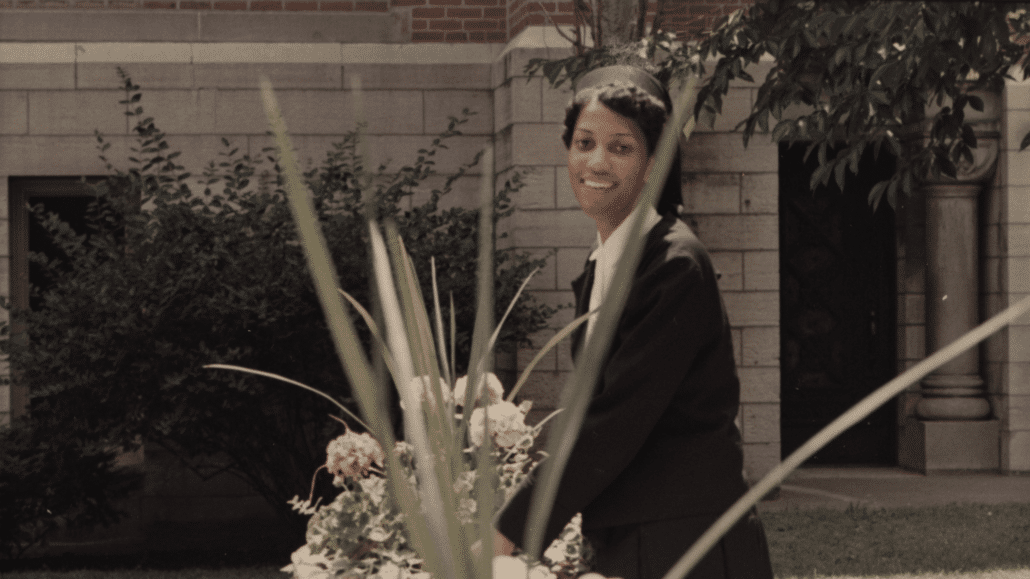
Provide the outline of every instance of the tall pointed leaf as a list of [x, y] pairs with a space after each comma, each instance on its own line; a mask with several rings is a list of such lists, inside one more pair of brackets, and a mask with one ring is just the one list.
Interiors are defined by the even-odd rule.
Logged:
[[373, 435], [387, 451], [387, 470], [393, 496], [406, 515], [413, 544], [423, 557], [428, 569], [435, 571], [441, 568], [437, 554], [432, 548], [432, 541], [424, 520], [418, 516], [419, 510], [406, 481], [400, 477], [401, 467], [397, 456], [392, 450], [394, 441], [391, 427], [386, 419], [388, 415], [375, 392], [374, 374], [364, 353], [338, 290], [338, 278], [319, 224], [311, 194], [307, 189], [270, 82], [264, 75], [260, 81], [263, 104], [281, 157], [280, 162], [290, 205], [319, 300], [322, 306], [335, 347], [351, 386]]
[[481, 159], [482, 174], [480, 196], [477, 273], [477, 306], [468, 373], [469, 385], [477, 383], [479, 378], [474, 374], [480, 371], [489, 372], [493, 366], [488, 363], [482, 369], [471, 364], [484, 358], [486, 343], [493, 327], [493, 198], [494, 190], [493, 159], [494, 155], [492, 145], [487, 145]]
[[444, 336], [443, 322], [436, 276], [435, 257], [431, 257], [432, 291], [434, 303], [434, 318], [437, 340], [437, 350], [439, 354], [439, 358], [445, 380], [452, 388], [454, 384], [454, 378], [451, 374], [451, 367], [448, 363], [447, 348]]
[[422, 487], [420, 497], [437, 553], [441, 559], [441, 578], [452, 579], [470, 576], [466, 568], [468, 560], [461, 555], [462, 533], [457, 518], [453, 485], [455, 473], [451, 466], [452, 457], [441, 419], [442, 407], [439, 383], [439, 373], [432, 354], [427, 351], [427, 340], [431, 344], [432, 339], [427, 322], [418, 312], [424, 310], [417, 282], [413, 281], [396, 226], [392, 220], [386, 220], [386, 241], [397, 282], [398, 311], [402, 319], [402, 331], [410, 347], [409, 354], [416, 376], [427, 376], [429, 399], [423, 399], [423, 388], [409, 388], [412, 402], [405, 405], [404, 420], [418, 424], [420, 443], [415, 445], [416, 457], [422, 475], [419, 480]]

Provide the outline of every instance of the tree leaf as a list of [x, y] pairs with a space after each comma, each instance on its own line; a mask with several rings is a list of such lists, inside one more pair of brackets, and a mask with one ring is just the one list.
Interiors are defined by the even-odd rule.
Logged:
[[834, 173], [835, 180], [840, 190], [844, 192], [845, 175], [845, 171], [847, 167], [846, 163], [842, 160], [835, 160]]
[[974, 131], [971, 125], [967, 124], [963, 124], [961, 128], [962, 142], [968, 147], [973, 148], [977, 148], [977, 139]]
[[792, 120], [783, 120], [779, 122], [773, 130], [771, 137], [772, 142], [778, 142], [786, 139], [791, 132], [797, 121]]
[[876, 183], [870, 192], [868, 198], [868, 204], [872, 207], [874, 212], [875, 212], [879, 204], [888, 185], [888, 181], [881, 181]]

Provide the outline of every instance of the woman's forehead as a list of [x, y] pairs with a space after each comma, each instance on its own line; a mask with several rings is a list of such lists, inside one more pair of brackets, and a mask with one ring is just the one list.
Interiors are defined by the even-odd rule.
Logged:
[[609, 136], [622, 136], [634, 138], [642, 138], [642, 132], [635, 122], [615, 112], [595, 98], [582, 108], [575, 129], [597, 135], [602, 134]]

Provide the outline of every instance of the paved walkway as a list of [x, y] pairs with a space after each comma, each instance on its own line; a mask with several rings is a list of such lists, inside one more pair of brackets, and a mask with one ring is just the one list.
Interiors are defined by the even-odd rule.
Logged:
[[857, 467], [810, 467], [797, 470], [783, 483], [777, 496], [760, 504], [759, 511], [767, 511], [824, 507], [845, 509], [850, 505], [878, 508], [944, 505], [954, 503], [980, 503], [991, 504], [1015, 502], [1030, 503], [1030, 475], [1012, 475], [985, 473], [948, 473], [924, 475], [897, 468]]

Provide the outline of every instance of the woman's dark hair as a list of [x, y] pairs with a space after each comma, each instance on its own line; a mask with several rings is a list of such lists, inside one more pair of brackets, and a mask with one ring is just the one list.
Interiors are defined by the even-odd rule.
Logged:
[[[602, 104], [616, 113], [636, 123], [643, 133], [646, 141], [648, 156], [653, 156], [665, 123], [670, 115], [672, 106], [671, 99], [664, 102], [630, 82], [615, 81], [607, 84], [584, 88], [576, 93], [566, 110], [562, 140], [566, 148], [570, 147], [578, 118], [582, 110], [596, 98]], [[656, 204], [658, 214], [678, 213], [682, 202], [680, 162], [673, 162], [668, 178]], [[679, 159], [678, 149], [676, 159]]]

